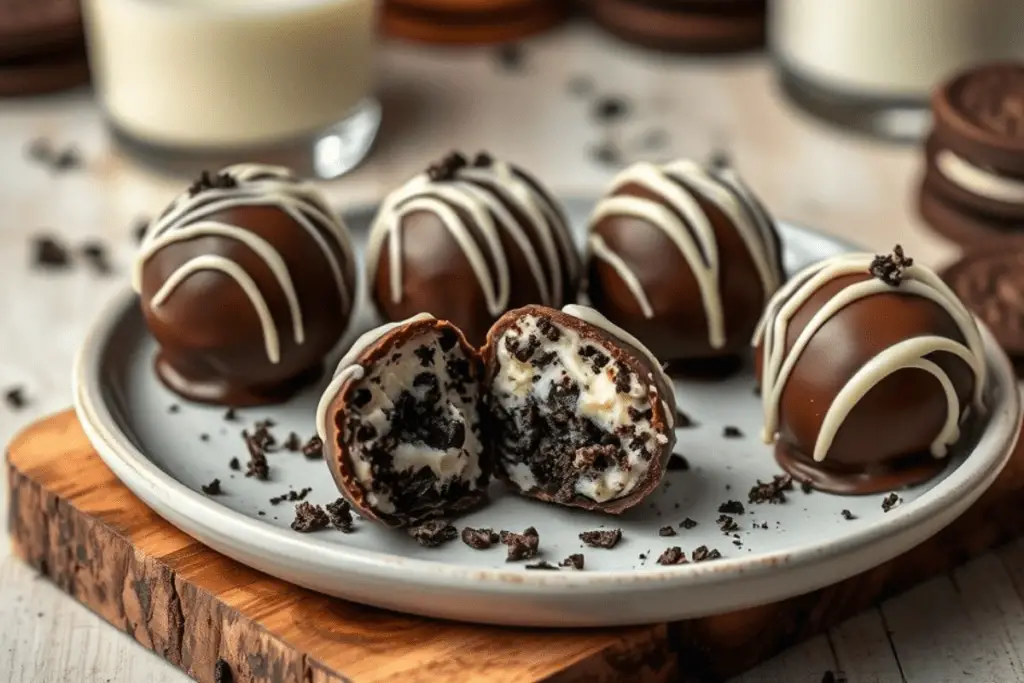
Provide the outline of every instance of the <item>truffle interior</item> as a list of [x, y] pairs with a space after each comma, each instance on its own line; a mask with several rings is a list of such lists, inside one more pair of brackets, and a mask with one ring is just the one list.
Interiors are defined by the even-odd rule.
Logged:
[[343, 437], [349, 475], [361, 489], [366, 507], [406, 524], [450, 513], [486, 482], [482, 472], [482, 445], [479, 374], [476, 358], [471, 358], [453, 330], [447, 327], [429, 327], [392, 345], [385, 356], [366, 366], [363, 376], [346, 391], [347, 415]]
[[630, 353], [596, 332], [593, 336], [539, 315], [527, 314], [498, 332], [492, 357], [488, 401], [494, 424], [494, 458], [509, 481], [521, 491], [565, 504], [581, 497], [600, 504], [622, 498], [639, 489], [653, 461], [657, 460], [668, 439], [652, 425], [653, 414], [649, 384], [622, 361]]

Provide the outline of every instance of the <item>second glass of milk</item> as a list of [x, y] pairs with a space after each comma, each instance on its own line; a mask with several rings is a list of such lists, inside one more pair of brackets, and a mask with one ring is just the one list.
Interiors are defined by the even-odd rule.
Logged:
[[83, 0], [90, 60], [97, 92], [114, 139], [128, 154], [165, 170], [188, 173], [241, 161], [261, 161], [287, 165], [304, 174], [324, 178], [336, 177], [355, 167], [367, 154], [380, 126], [381, 110], [373, 94], [376, 15], [374, 0]]

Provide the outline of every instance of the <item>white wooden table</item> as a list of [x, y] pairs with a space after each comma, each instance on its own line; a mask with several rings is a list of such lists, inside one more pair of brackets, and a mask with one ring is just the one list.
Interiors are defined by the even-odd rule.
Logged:
[[[434, 51], [391, 46], [383, 57], [382, 89], [388, 123], [373, 158], [354, 174], [324, 188], [338, 204], [375, 199], [449, 149], [484, 150], [522, 162], [558, 191], [596, 193], [613, 172], [592, 160], [587, 150], [603, 137], [588, 113], [589, 100], [569, 93], [568, 82], [578, 75], [592, 78], [598, 93], [625, 96], [632, 104], [631, 113], [615, 132], [624, 141], [639, 139], [654, 127], [669, 132], [671, 154], [702, 158], [723, 146], [777, 216], [850, 238], [880, 252], [900, 241], [911, 256], [938, 267], [955, 257], [956, 249], [927, 232], [912, 210], [920, 158], [917, 149], [879, 144], [840, 133], [805, 118], [780, 99], [765, 59], [747, 58], [714, 62], [670, 59], [623, 48], [583, 26], [575, 26], [529, 44], [523, 73], [509, 74], [498, 67], [491, 51]], [[183, 181], [154, 177], [111, 153], [97, 111], [88, 92], [22, 102], [0, 102], [0, 386], [24, 385], [30, 405], [16, 412], [0, 404], [0, 438], [4, 443], [28, 421], [70, 405], [70, 368], [74, 350], [102, 304], [124, 283], [133, 248], [129, 227], [137, 217], [155, 212], [179, 190]], [[865, 613], [738, 678], [745, 683], [819, 683], [826, 670], [842, 670], [851, 683], [1011, 683], [1024, 678], [1024, 543], [1020, 540]], [[28, 682], [122, 683], [186, 681], [186, 677], [107, 625], [10, 556], [6, 543], [0, 543], [0, 680]], [[111, 245], [117, 274], [100, 278], [84, 266], [50, 275], [30, 268], [29, 237], [47, 231], [74, 245], [95, 237]], [[78, 145], [87, 163], [85, 170], [56, 175], [26, 160], [25, 145], [37, 135]], [[0, 515], [6, 515], [5, 486], [0, 491]]]

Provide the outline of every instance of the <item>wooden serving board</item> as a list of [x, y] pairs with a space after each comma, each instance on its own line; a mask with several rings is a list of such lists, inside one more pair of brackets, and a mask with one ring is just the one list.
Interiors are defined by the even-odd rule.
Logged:
[[949, 569], [1003, 541], [1024, 532], [1024, 447], [1020, 447], [996, 483], [966, 514], [926, 543], [875, 569], [825, 589], [779, 603], [694, 621], [610, 630], [549, 630], [507, 629], [410, 617], [322, 596], [249, 569], [210, 550], [161, 519], [120, 484], [92, 448], [70, 410], [34, 424], [14, 439], [8, 449], [9, 520], [14, 552], [73, 597], [159, 655], [203, 683], [215, 682], [215, 668], [231, 668], [219, 681], [283, 683], [555, 682], [562, 683], [717, 681], [747, 669], [784, 648], [828, 628], [884, 598]]

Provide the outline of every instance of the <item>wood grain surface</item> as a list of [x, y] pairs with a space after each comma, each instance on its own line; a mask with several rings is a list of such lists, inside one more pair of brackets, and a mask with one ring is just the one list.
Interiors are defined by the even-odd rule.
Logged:
[[[20, 434], [8, 448], [9, 526], [15, 553], [63, 590], [143, 646], [200, 681], [213, 683], [217, 660], [228, 662], [235, 680], [280, 683], [398, 682], [555, 681], [562, 683], [621, 680], [648, 683], [724, 680], [870, 606], [877, 600], [947, 570], [1024, 529], [1024, 507], [1017, 504], [1024, 488], [1024, 455], [1018, 452], [997, 482], [972, 509], [933, 539], [887, 564], [831, 587], [786, 601], [719, 616], [670, 624], [610, 630], [572, 630], [505, 629], [410, 617], [322, 596], [261, 574], [213, 552], [162, 520], [122, 486], [93, 450], [71, 411], [43, 420]], [[987, 601], [971, 609], [997, 605], [1013, 585], [987, 585]], [[1001, 645], [1020, 659], [1019, 646], [1011, 634]]]

